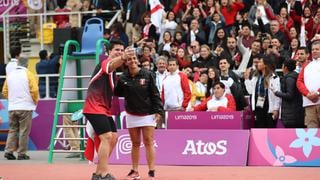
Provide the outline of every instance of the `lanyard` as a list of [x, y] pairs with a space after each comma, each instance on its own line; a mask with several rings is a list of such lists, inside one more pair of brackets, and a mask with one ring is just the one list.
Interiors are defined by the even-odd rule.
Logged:
[[158, 88], [159, 92], [162, 88], [160, 84], [160, 80], [158, 80], [162, 77], [159, 76], [157, 77], [156, 78], [156, 84]]
[[121, 9], [122, 11], [123, 9], [123, 5], [122, 0], [115, 0], [116, 4], [118, 4]]
[[[260, 91], [261, 93], [260, 89], [261, 91], [262, 76], [259, 76], [258, 81], [258, 91], [257, 95], [260, 96]], [[267, 88], [264, 88], [264, 96], [266, 96], [267, 92]]]
[[[156, 85], [159, 91], [163, 90], [162, 89], [163, 75], [159, 73], [158, 72], [158, 76], [156, 76]], [[160, 77], [161, 79], [161, 84], [160, 81]]]
[[127, 11], [131, 11], [132, 5], [130, 0], [127, 6]]
[[93, 2], [92, 3], [96, 6], [94, 7], [98, 8], [98, 0], [93, 0]]

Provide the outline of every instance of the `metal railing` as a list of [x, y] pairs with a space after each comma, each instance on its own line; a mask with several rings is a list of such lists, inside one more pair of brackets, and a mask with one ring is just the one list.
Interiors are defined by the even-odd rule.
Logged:
[[17, 1], [16, 1], [10, 5], [11, 6], [7, 8], [1, 15], [1, 16], [3, 19], [3, 41], [4, 45], [3, 43], [4, 51], [4, 60], [6, 63], [7, 59], [7, 55], [9, 50], [9, 46], [10, 42], [8, 45], [9, 37], [9, 18], [5, 18], [7, 17], [9, 12], [16, 6], [19, 4], [19, 0]]
[[[45, 79], [45, 86], [46, 88], [45, 97], [43, 98], [40, 99], [57, 99], [55, 98], [50, 97], [50, 77], [55, 77], [59, 78], [60, 74], [37, 74], [38, 79], [39, 78], [44, 77]], [[118, 77], [119, 76], [123, 73], [121, 72], [118, 72], [116, 73]], [[6, 76], [0, 76], [0, 79], [6, 79]], [[1, 89], [0, 89], [1, 92], [3, 90]]]
[[[45, 95], [47, 95], [43, 98], [41, 99], [54, 99], [56, 98], [51, 98], [50, 95], [50, 77], [55, 77], [59, 78], [59, 74], [40, 74], [36, 75], [40, 78], [43, 77], [45, 78], [45, 84], [46, 90]], [[0, 76], [0, 79], [6, 79], [6, 76]]]
[[[81, 16], [84, 14], [89, 14], [96, 15], [97, 11], [95, 10], [91, 11], [87, 11], [67, 12], [58, 12], [60, 13], [52, 12], [39, 13], [19, 14], [8, 14], [8, 12], [17, 4], [13, 4], [2, 14], [3, 22], [3, 26], [4, 34], [3, 32], [4, 44], [4, 61], [7, 62], [8, 60], [8, 53], [9, 55], [8, 49], [10, 42], [8, 45], [6, 40], [9, 40], [9, 29], [9, 19], [15, 17], [25, 18], [30, 17], [39, 17], [40, 19], [39, 23], [40, 27], [40, 44], [42, 50], [44, 46], [43, 33], [43, 24], [47, 22], [47, 16], [62, 15], [77, 15], [78, 17], [78, 27], [81, 27]], [[110, 28], [112, 24], [116, 21], [119, 15], [121, 15], [121, 10], [112, 11], [106, 10], [104, 10], [100, 12], [103, 13], [115, 13], [115, 14], [111, 20], [110, 20], [105, 28]]]

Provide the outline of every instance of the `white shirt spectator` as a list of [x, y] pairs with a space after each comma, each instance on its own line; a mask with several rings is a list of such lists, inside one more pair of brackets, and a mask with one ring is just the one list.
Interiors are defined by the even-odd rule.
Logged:
[[[266, 13], [265, 8], [264, 6], [260, 5], [257, 6], [257, 11], [260, 11], [261, 13], [261, 20], [262, 20], [264, 25], [269, 23], [269, 20]], [[258, 22], [257, 17], [254, 23], [255, 25], [259, 25]]]
[[12, 58], [10, 62], [9, 61], [6, 67], [6, 75], [8, 75], [17, 68], [18, 64], [17, 66], [18, 62], [18, 59]]
[[4, 93], [5, 97], [8, 97], [8, 109], [9, 111], [18, 110], [35, 110], [39, 95], [38, 96], [39, 91], [38, 87], [38, 83], [33, 73], [32, 73], [27, 69], [23, 67], [19, 66], [17, 66], [7, 77], [6, 81], [4, 85]]
[[164, 102], [164, 109], [167, 110], [181, 110], [182, 108], [186, 108], [190, 100], [191, 96], [191, 94], [187, 76], [178, 70], [177, 70], [173, 73], [167, 73], [167, 76], [164, 78], [163, 83], [162, 98]]

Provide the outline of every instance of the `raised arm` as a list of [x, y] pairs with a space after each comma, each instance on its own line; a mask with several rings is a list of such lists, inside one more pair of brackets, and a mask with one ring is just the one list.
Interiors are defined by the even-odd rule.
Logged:
[[108, 73], [112, 72], [121, 66], [125, 62], [128, 57], [132, 57], [135, 56], [135, 52], [133, 48], [131, 47], [127, 47], [122, 55], [123, 56], [119, 56], [111, 59], [110, 62], [109, 62], [107, 67]]

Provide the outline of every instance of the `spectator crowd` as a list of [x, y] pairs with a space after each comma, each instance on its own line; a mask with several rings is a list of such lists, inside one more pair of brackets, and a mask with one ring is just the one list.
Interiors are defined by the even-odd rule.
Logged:
[[[255, 118], [254, 126], [258, 128], [274, 128], [278, 119], [282, 121], [285, 127], [291, 128], [314, 127], [320, 127], [320, 116], [316, 113], [320, 103], [319, 98], [320, 84], [315, 73], [317, 68], [319, 41], [319, 23], [320, 13], [319, 2], [315, 1], [283, 0], [278, 1], [270, 0], [222, 0], [218, 1], [212, 0], [179, 0], [175, 1], [165, 0], [153, 2], [149, 4], [143, 0], [122, 1], [123, 14], [122, 19], [114, 24], [106, 35], [109, 39], [120, 38], [129, 46], [133, 46], [136, 50], [142, 67], [154, 72], [158, 89], [161, 94], [165, 111], [229, 111], [244, 110], [248, 105], [253, 110]], [[249, 103], [245, 98], [246, 95], [250, 97]], [[160, 12], [160, 20], [156, 18]]]

